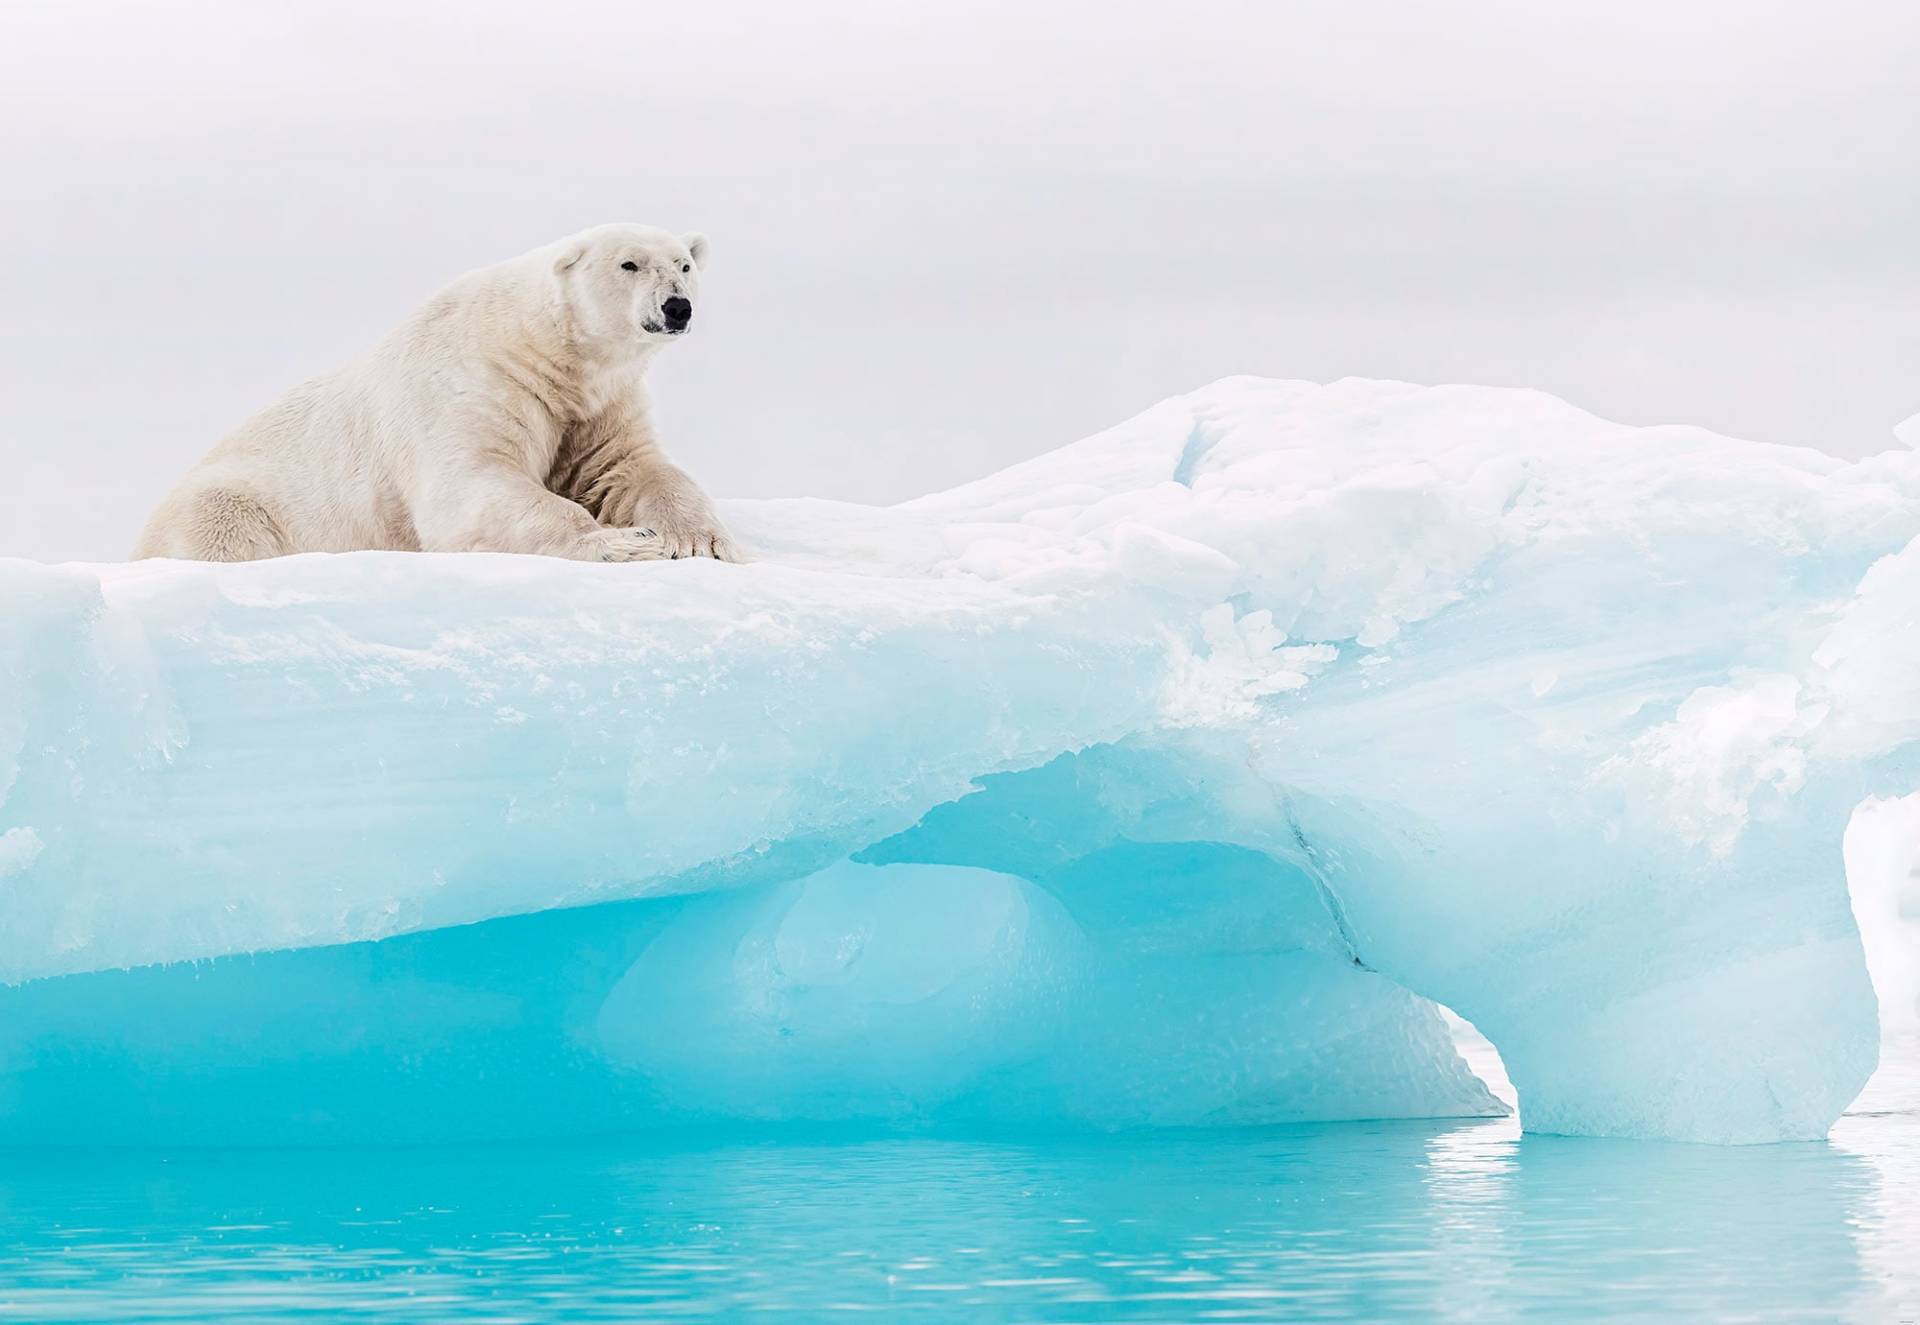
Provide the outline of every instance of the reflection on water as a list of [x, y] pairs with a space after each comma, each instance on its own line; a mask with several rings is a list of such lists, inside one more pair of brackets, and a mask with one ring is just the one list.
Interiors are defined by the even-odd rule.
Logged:
[[748, 1310], [913, 1312], [987, 1319], [1499, 1319], [1912, 1317], [1920, 1300], [1920, 1115], [1897, 1111], [1849, 1117], [1831, 1143], [1733, 1148], [1521, 1137], [1513, 1123], [1332, 1125], [1260, 1132], [1104, 1139], [769, 1139], [754, 1143], [274, 1152], [16, 1153], [0, 1158], [0, 1319], [252, 1320], [297, 1316], [499, 1321], [713, 1316]]
[[1873, 1286], [1853, 1318], [1920, 1322], [1920, 1037], [1883, 1047], [1881, 1068], [1847, 1115], [1835, 1125], [1828, 1145], [1869, 1168], [1872, 1180], [1849, 1213], [1858, 1250], [1863, 1283]]

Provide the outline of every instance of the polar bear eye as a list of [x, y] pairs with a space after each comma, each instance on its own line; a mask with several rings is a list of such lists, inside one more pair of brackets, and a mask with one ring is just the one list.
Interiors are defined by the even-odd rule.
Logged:
[[681, 270], [683, 273], [687, 273], [691, 271], [691, 263], [683, 262], [681, 266]]
[[637, 272], [639, 268], [637, 263], [633, 261], [626, 261], [621, 264], [621, 269], [631, 272]]

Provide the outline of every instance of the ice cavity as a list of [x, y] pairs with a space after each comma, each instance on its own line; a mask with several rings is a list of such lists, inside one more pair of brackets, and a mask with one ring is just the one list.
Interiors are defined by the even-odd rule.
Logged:
[[1886, 1039], [1920, 1039], [1920, 797], [1920, 793], [1897, 798], [1868, 800], [1857, 809], [1847, 829], [1845, 844], [1847, 868], [1855, 913], [1864, 941], [1869, 969], [1879, 999], [1882, 1036]]
[[[1238, 899], [1260, 913], [1300, 907], [1300, 917], [1262, 916], [1279, 928], [1233, 938], [1206, 924], [1146, 924], [1179, 935], [1117, 937], [1093, 908], [1092, 933], [1055, 892], [1017, 876], [969, 867], [841, 864], [794, 883], [708, 895], [672, 920], [604, 1001], [596, 1030], [608, 1053], [695, 1113], [759, 1118], [870, 1119], [1131, 1126], [1253, 1123], [1333, 1118], [1495, 1113], [1498, 1107], [1459, 1063], [1434, 1009], [1383, 978], [1360, 971], [1326, 945], [1325, 913], [1283, 886], [1275, 897]], [[1226, 873], [1270, 880], [1271, 870], [1250, 861], [1214, 859], [1216, 850], [1178, 848], [1163, 862], [1177, 880], [1183, 855], [1197, 854]]]
[[727, 514], [760, 561], [606, 568], [521, 558], [352, 555], [237, 566], [0, 567], [0, 981], [0, 1134], [28, 1140], [90, 1135], [484, 1135], [723, 1120], [1126, 1126], [1475, 1113], [1497, 1108], [1455, 1055], [1435, 1003], [1466, 1016], [1499, 1046], [1529, 1129], [1738, 1142], [1821, 1135], [1874, 1065], [1877, 1013], [1842, 866], [1841, 834], [1863, 796], [1911, 792], [1920, 715], [1920, 457], [1900, 452], [1857, 463], [1680, 428], [1627, 429], [1523, 391], [1231, 379], [981, 482], [886, 510], [804, 500], [734, 503]]

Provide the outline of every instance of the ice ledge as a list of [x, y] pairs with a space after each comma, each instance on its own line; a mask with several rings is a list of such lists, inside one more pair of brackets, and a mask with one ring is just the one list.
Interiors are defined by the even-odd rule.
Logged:
[[[582, 1126], [671, 1116], [1200, 1123], [1480, 1110], [1423, 998], [1471, 1018], [1501, 1049], [1530, 1129], [1734, 1141], [1821, 1135], [1873, 1067], [1876, 1017], [1841, 866], [1841, 833], [1863, 796], [1910, 792], [1920, 716], [1920, 456], [1902, 452], [1855, 463], [1678, 428], [1625, 429], [1534, 392], [1234, 379], [1161, 405], [1116, 429], [956, 490], [884, 510], [818, 501], [734, 502], [726, 513], [758, 563], [593, 567], [528, 558], [355, 555], [233, 566], [0, 567], [0, 982], [0, 1123], [0, 1132], [46, 1137], [116, 1070], [237, 1071], [274, 1053], [270, 1025], [229, 1058], [141, 1014], [170, 963], [273, 950], [353, 1007], [372, 971], [455, 925], [525, 950], [512, 917], [673, 895], [542, 954], [603, 972], [533, 1021], [585, 1052], [606, 1105]], [[414, 988], [360, 1008], [360, 1042], [405, 1055], [417, 1036], [454, 1037], [445, 1007]], [[258, 1007], [287, 986], [217, 962], [208, 971]], [[527, 997], [462, 968], [453, 1002]], [[452, 1052], [436, 1085], [459, 1085], [472, 1062]], [[378, 1114], [365, 1092], [329, 1115]], [[121, 1011], [75, 1021], [74, 999]]]

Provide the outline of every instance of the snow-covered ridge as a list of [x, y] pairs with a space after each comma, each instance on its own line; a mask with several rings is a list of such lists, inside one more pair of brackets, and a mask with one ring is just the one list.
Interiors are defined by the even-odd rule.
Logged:
[[[333, 1132], [394, 1126], [407, 1087], [463, 1088], [497, 1037], [567, 1062], [567, 1105], [469, 1104], [469, 1133], [737, 1117], [1124, 1125], [1473, 1112], [1493, 1107], [1454, 1057], [1431, 999], [1469, 1018], [1500, 1047], [1530, 1128], [1725, 1141], [1820, 1135], [1873, 1067], [1876, 1011], [1842, 869], [1841, 834], [1864, 797], [1911, 792], [1920, 702], [1920, 456], [1899, 452], [1857, 463], [1680, 428], [1626, 429], [1532, 391], [1228, 379], [1069, 447], [952, 491], [885, 509], [809, 500], [731, 503], [726, 516], [759, 561], [597, 567], [541, 559], [364, 554], [241, 565], [0, 566], [0, 981], [0, 1136], [61, 1137], [75, 1116], [134, 1135], [271, 1115], [298, 1138], [317, 1110], [286, 1091], [326, 1091]], [[206, 1017], [141, 1020], [191, 973]], [[352, 1050], [321, 1051], [338, 1022], [287, 1029], [320, 1006], [353, 1023]], [[144, 1074], [144, 1101], [109, 1100], [115, 1072]], [[229, 1108], [191, 1094], [222, 1071]], [[247, 964], [161, 965], [273, 951]]]

